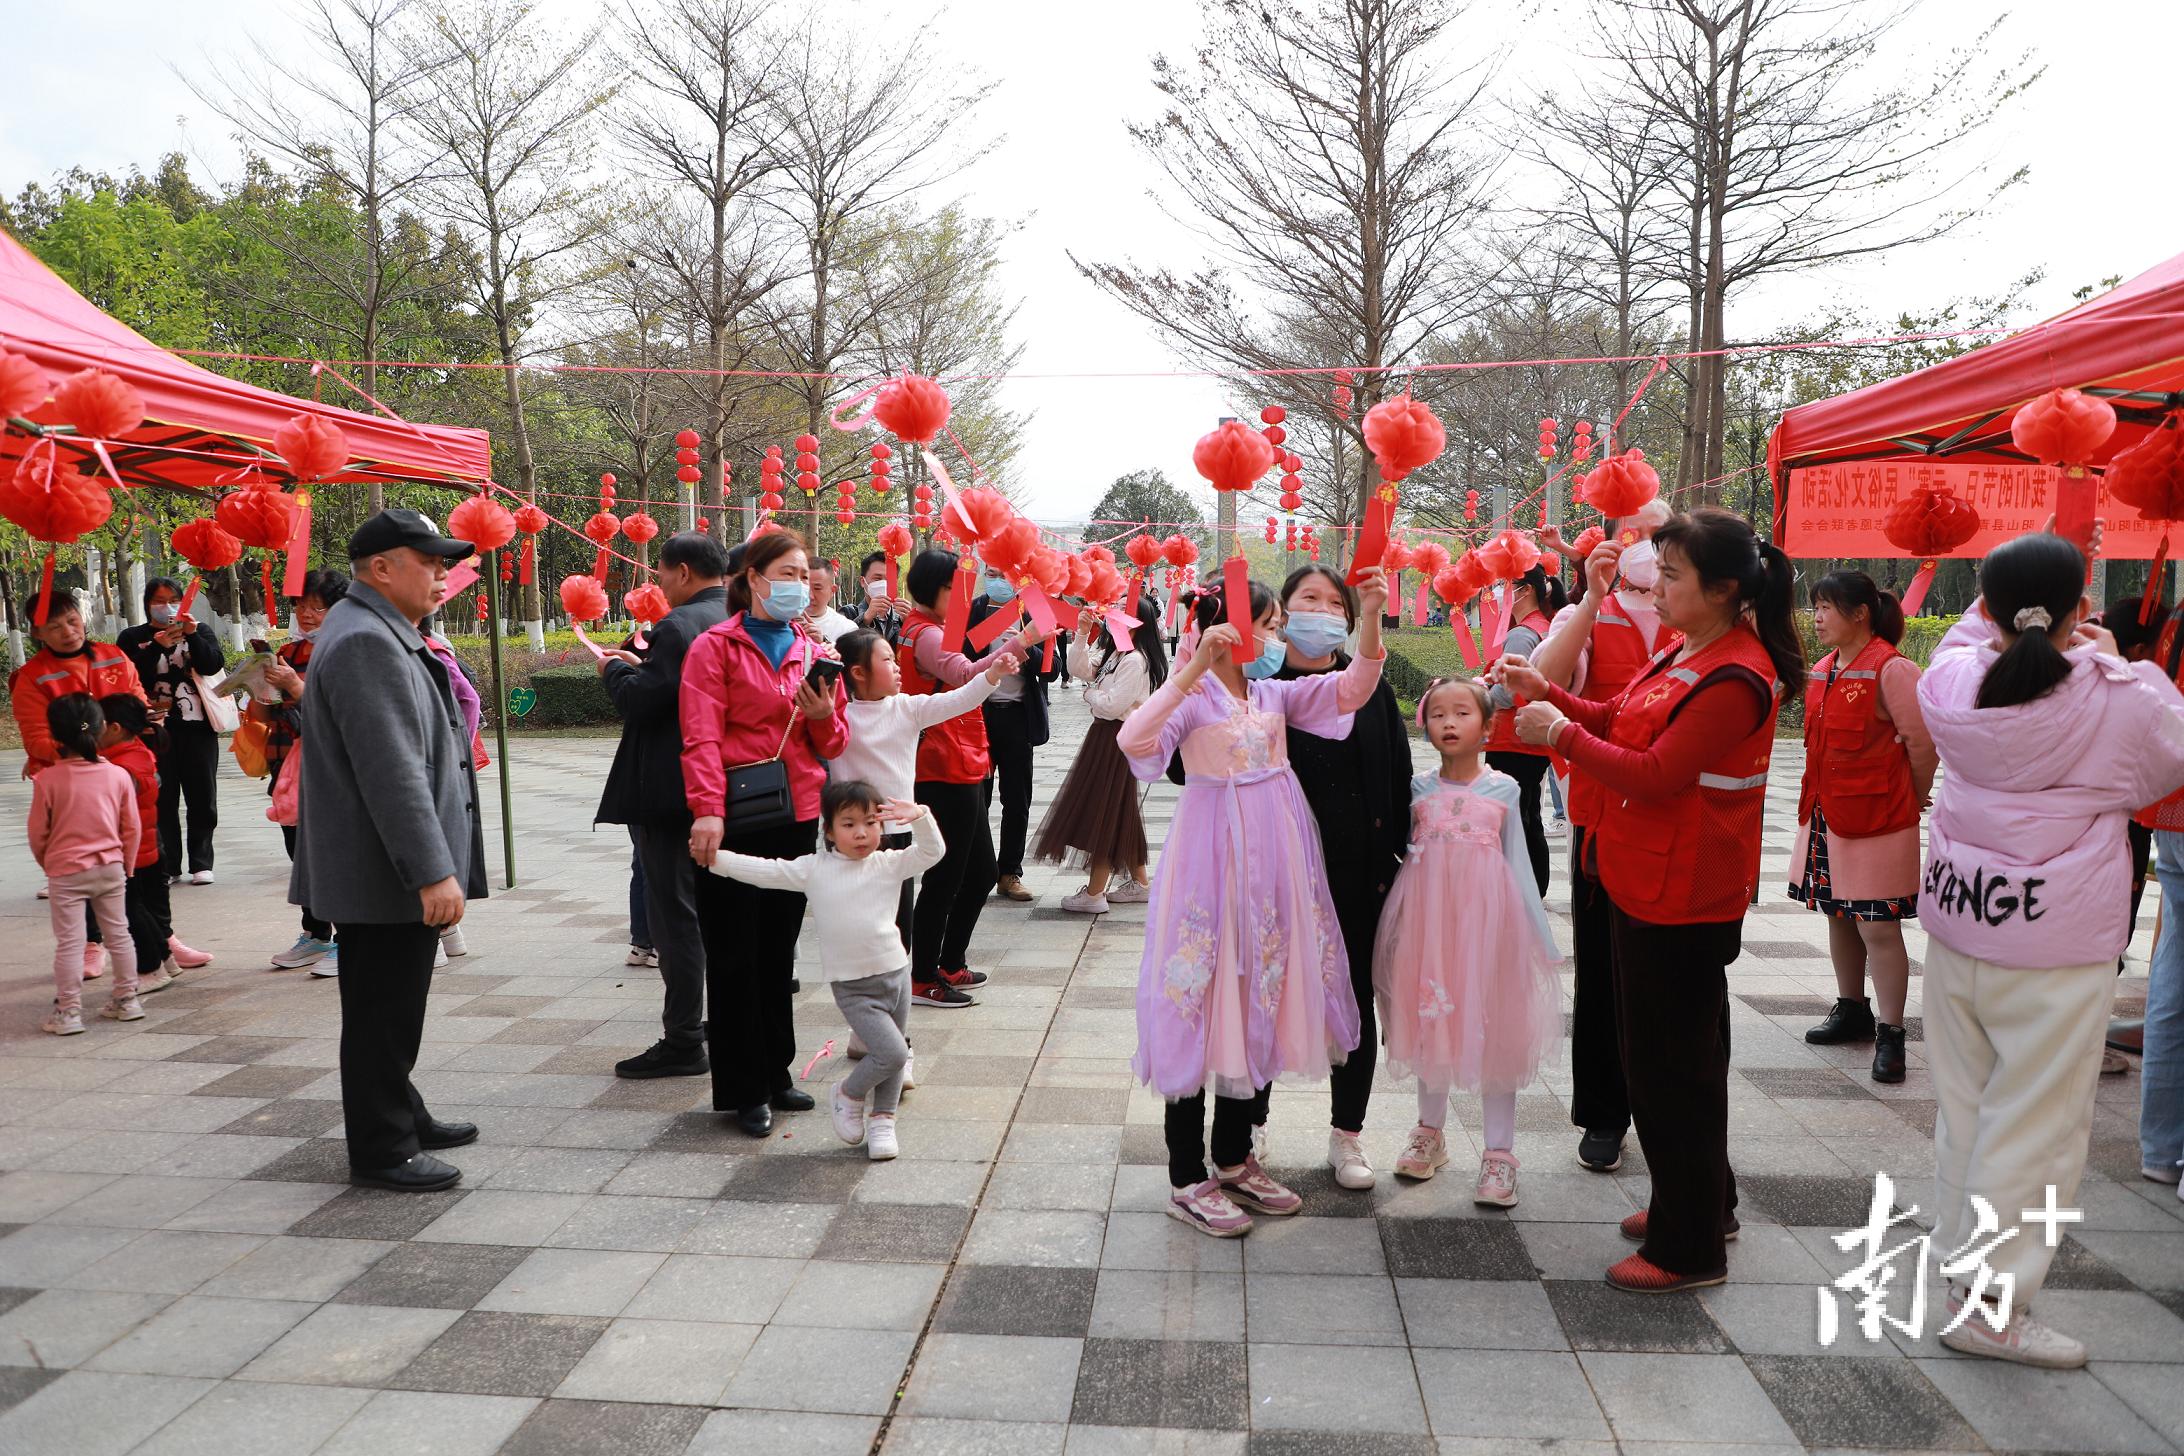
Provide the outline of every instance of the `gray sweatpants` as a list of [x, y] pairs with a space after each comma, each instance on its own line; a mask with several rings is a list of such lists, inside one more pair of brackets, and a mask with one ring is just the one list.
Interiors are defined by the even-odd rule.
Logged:
[[906, 1034], [911, 995], [911, 979], [908, 965], [895, 972], [831, 983], [832, 994], [852, 1033], [865, 1045], [868, 1054], [844, 1077], [841, 1086], [846, 1097], [863, 1100], [869, 1093], [868, 1114], [895, 1114], [909, 1052]]

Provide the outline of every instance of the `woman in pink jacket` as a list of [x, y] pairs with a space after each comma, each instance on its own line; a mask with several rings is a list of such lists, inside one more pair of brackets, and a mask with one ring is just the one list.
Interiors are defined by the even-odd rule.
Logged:
[[[1918, 909], [1929, 938], [1922, 994], [1927, 1057], [1937, 1099], [1935, 1245], [1940, 1257], [1984, 1249], [1985, 1268], [2015, 1278], [2013, 1304], [2004, 1310], [1994, 1281], [1977, 1290], [1969, 1275], [1952, 1275], [1943, 1344], [1967, 1353], [2051, 1368], [2082, 1367], [2086, 1347], [2029, 1316], [2055, 1254], [2052, 1225], [2024, 1220], [2021, 1212], [2073, 1205], [2083, 1171], [2115, 968], [2128, 934], [2114, 907], [2127, 899], [2130, 863], [2125, 826], [2132, 811], [2184, 785], [2184, 698], [2154, 665], [2125, 663], [2109, 633], [2088, 623], [2084, 557], [2063, 538], [2045, 533], [2016, 538], [1988, 554], [1980, 568], [1981, 598], [1936, 649], [1917, 695], [1942, 764]], [[1991, 1208], [1999, 1229], [1981, 1229], [1974, 1197]]]
[[[808, 559], [800, 537], [777, 529], [747, 542], [727, 587], [728, 618], [696, 638], [685, 657], [680, 692], [683, 779], [692, 825], [690, 847], [696, 864], [709, 869], [720, 849], [766, 858], [792, 860], [815, 852], [826, 759], [841, 755], [849, 739], [838, 709], [839, 673], [831, 686], [814, 687], [813, 663], [837, 663], [833, 651], [802, 620], [809, 602]], [[814, 1099], [794, 1086], [793, 974], [795, 949], [805, 910], [805, 896], [700, 873], [696, 883], [696, 907], [706, 956], [707, 1032], [715, 1111], [733, 1112], [741, 1129], [757, 1138], [770, 1135], [773, 1111], [808, 1111]], [[778, 760], [783, 765], [791, 807], [772, 824], [734, 814], [728, 802], [730, 772]]]

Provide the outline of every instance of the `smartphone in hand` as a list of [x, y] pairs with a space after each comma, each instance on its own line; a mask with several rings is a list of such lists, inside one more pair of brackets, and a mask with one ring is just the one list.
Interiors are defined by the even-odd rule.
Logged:
[[806, 684], [821, 693], [829, 693], [842, 674], [842, 666], [838, 661], [822, 658], [814, 660], [807, 674]]

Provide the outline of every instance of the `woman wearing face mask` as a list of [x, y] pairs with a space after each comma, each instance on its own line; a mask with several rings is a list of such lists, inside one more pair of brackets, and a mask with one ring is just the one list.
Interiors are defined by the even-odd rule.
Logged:
[[[1136, 602], [1136, 622], [1125, 647], [1088, 611], [1082, 619], [1084, 633], [1068, 649], [1070, 671], [1085, 682], [1085, 702], [1094, 719], [1063, 784], [1038, 831], [1035, 856], [1044, 863], [1080, 863], [1088, 867], [1087, 885], [1061, 902], [1064, 911], [1083, 914], [1107, 914], [1111, 903], [1142, 903], [1150, 899], [1147, 840], [1140, 811], [1141, 789], [1116, 742], [1122, 721], [1167, 680], [1168, 666], [1156, 601], [1148, 594]], [[1100, 640], [1096, 656], [1085, 638], [1095, 632]], [[1110, 881], [1118, 869], [1126, 878], [1112, 891]]]
[[[293, 603], [291, 637], [276, 650], [276, 664], [266, 671], [265, 682], [281, 695], [273, 704], [251, 703], [250, 715], [267, 723], [268, 795], [276, 797], [283, 775], [299, 772], [301, 760], [295, 750], [302, 736], [301, 702], [314, 639], [329, 609], [347, 596], [350, 579], [337, 569], [307, 573], [301, 596]], [[319, 977], [338, 975], [338, 953], [332, 924], [318, 917], [306, 906], [301, 909], [301, 931], [293, 946], [269, 958], [274, 968], [309, 968]], [[293, 860], [298, 831], [294, 824], [282, 824], [284, 846]]]
[[[1200, 638], [1194, 655], [1125, 722], [1117, 740], [1140, 781], [1159, 778], [1179, 751], [1187, 777], [1156, 872], [1137, 995], [1139, 1044], [1133, 1071], [1168, 1101], [1165, 1125], [1172, 1191], [1166, 1212], [1211, 1237], [1237, 1237], [1253, 1226], [1245, 1208], [1276, 1216], [1295, 1214], [1303, 1200], [1267, 1176], [1252, 1150], [1254, 1114], [1276, 1076], [1318, 1079], [1358, 1046], [1358, 1006], [1316, 830], [1287, 754], [1290, 731], [1344, 738], [1377, 686], [1383, 662], [1379, 620], [1387, 589], [1376, 567], [1360, 581], [1360, 654], [1340, 673], [1277, 681], [1288, 652], [1280, 603], [1266, 587], [1252, 582], [1248, 606], [1258, 647], [1242, 666], [1234, 659], [1241, 640], [1222, 590], [1201, 594], [1195, 609]], [[1211, 1177], [1207, 1167], [1205, 1092], [1214, 1092]]]
[[[1372, 951], [1380, 914], [1406, 853], [1412, 772], [1406, 724], [1393, 690], [1383, 680], [1356, 712], [1354, 729], [1345, 737], [1328, 737], [1292, 725], [1288, 734], [1289, 755], [1316, 825], [1359, 1011], [1360, 1033], [1357, 1049], [1330, 1073], [1331, 1101], [1327, 1157], [1339, 1187], [1361, 1190], [1374, 1187], [1375, 1175], [1360, 1142], [1376, 1067], [1379, 1039], [1372, 988]], [[1276, 680], [1306, 679], [1347, 671], [1352, 660], [1342, 647], [1359, 622], [1357, 594], [1331, 569], [1311, 564], [1292, 573], [1282, 588], [1287, 653]]]
[[[847, 743], [838, 682], [823, 691], [811, 685], [812, 664], [834, 654], [803, 621], [810, 600], [804, 543], [793, 533], [775, 529], [745, 544], [739, 570], [727, 583], [727, 619], [698, 636], [687, 653], [680, 688], [683, 779], [692, 821], [689, 852], [707, 870], [720, 848], [763, 858], [794, 859], [815, 852], [826, 759], [840, 755]], [[801, 894], [699, 874], [695, 899], [707, 963], [707, 1035], [715, 1111], [734, 1112], [738, 1126], [755, 1138], [769, 1135], [774, 1111], [808, 1111], [814, 1099], [794, 1086], [795, 1037], [791, 981], [806, 898]], [[789, 824], [749, 829], [728, 818], [728, 772], [777, 759], [784, 765], [794, 819]]]
[[[1549, 881], [1549, 849], [1541, 805], [1542, 787], [1552, 764], [1545, 750], [1519, 741], [1515, 734], [1515, 701], [1506, 686], [1496, 686], [1490, 695], [1494, 710], [1485, 758], [1488, 766], [1516, 780], [1520, 791], [1520, 818], [1531, 865], [1540, 895], [1545, 895]], [[1504, 641], [1503, 654], [1531, 659], [1549, 631], [1551, 617], [1567, 605], [1560, 582], [1540, 564], [1513, 583], [1510, 627]]]

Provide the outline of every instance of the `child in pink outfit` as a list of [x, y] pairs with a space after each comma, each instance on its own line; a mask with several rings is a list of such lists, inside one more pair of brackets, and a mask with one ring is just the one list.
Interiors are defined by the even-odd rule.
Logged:
[[81, 999], [86, 933], [86, 905], [97, 918], [114, 967], [109, 999], [100, 1015], [128, 1022], [144, 1017], [138, 999], [137, 958], [125, 915], [125, 888], [143, 831], [136, 808], [134, 783], [127, 771], [99, 759], [98, 741], [105, 725], [103, 715], [91, 696], [73, 693], [49, 704], [46, 721], [58, 754], [57, 761], [35, 778], [27, 831], [33, 856], [47, 873], [51, 921], [55, 938], [55, 1007], [42, 1029], [57, 1036], [82, 1033]]

